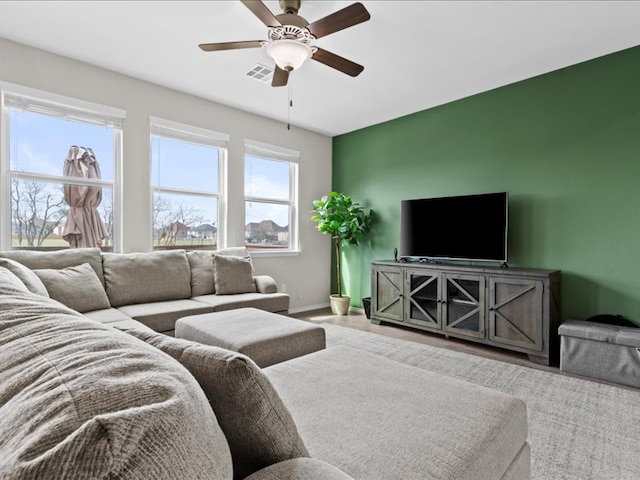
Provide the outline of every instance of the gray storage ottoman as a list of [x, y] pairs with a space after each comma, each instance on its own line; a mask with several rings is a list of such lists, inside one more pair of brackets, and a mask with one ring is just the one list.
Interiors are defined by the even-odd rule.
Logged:
[[635, 387], [640, 387], [640, 328], [618, 326], [585, 321], [569, 320], [560, 325], [558, 332], [561, 337], [560, 370], [565, 372]]
[[316, 325], [282, 315], [253, 308], [241, 308], [232, 310], [188, 316], [178, 320], [175, 325], [175, 337], [220, 347], [247, 355], [260, 367], [265, 367], [326, 348], [326, 338], [324, 329]]

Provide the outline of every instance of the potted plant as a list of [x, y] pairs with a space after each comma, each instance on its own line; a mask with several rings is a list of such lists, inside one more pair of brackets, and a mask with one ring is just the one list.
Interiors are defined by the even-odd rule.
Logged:
[[343, 294], [341, 272], [341, 249], [343, 245], [357, 246], [369, 231], [373, 223], [373, 211], [368, 213], [358, 204], [353, 202], [351, 198], [341, 193], [331, 192], [318, 200], [313, 201], [314, 210], [310, 220], [317, 222], [317, 229], [321, 234], [329, 235], [332, 239], [335, 250], [336, 264], [337, 295], [331, 295], [330, 300], [332, 312], [338, 315], [345, 315], [348, 311], [350, 303], [350, 297]]

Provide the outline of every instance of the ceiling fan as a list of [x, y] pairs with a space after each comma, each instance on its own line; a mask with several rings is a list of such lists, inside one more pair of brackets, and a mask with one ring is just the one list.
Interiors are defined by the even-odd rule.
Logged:
[[353, 77], [357, 76], [363, 71], [364, 67], [347, 59], [311, 44], [314, 40], [369, 20], [371, 16], [361, 3], [355, 3], [320, 19], [310, 23], [298, 14], [301, 0], [279, 0], [283, 13], [275, 16], [261, 0], [241, 0], [246, 7], [268, 27], [268, 40], [258, 40], [200, 44], [199, 47], [206, 52], [259, 47], [264, 47], [267, 53], [276, 63], [272, 81], [274, 87], [287, 85], [289, 74], [298, 68], [309, 58], [319, 62]]

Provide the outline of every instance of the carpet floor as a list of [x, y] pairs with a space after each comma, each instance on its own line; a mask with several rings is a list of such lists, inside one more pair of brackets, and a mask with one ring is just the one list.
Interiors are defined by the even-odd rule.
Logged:
[[327, 333], [327, 347], [340, 344], [386, 357], [399, 362], [485, 386], [521, 398], [527, 404], [532, 480], [640, 480], [640, 390], [627, 389], [559, 374], [551, 373], [467, 354], [329, 324], [322, 324]]

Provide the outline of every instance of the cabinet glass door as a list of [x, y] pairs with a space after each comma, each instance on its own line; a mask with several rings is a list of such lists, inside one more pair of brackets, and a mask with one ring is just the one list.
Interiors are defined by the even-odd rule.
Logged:
[[441, 318], [440, 285], [440, 274], [426, 274], [422, 271], [408, 271], [406, 281], [407, 290], [409, 293], [405, 300], [405, 312], [407, 324], [409, 323], [439, 330], [442, 329]]
[[467, 275], [445, 274], [444, 279], [444, 296], [443, 314], [445, 331], [478, 338], [484, 338], [485, 334], [484, 300], [485, 296], [485, 277]]

